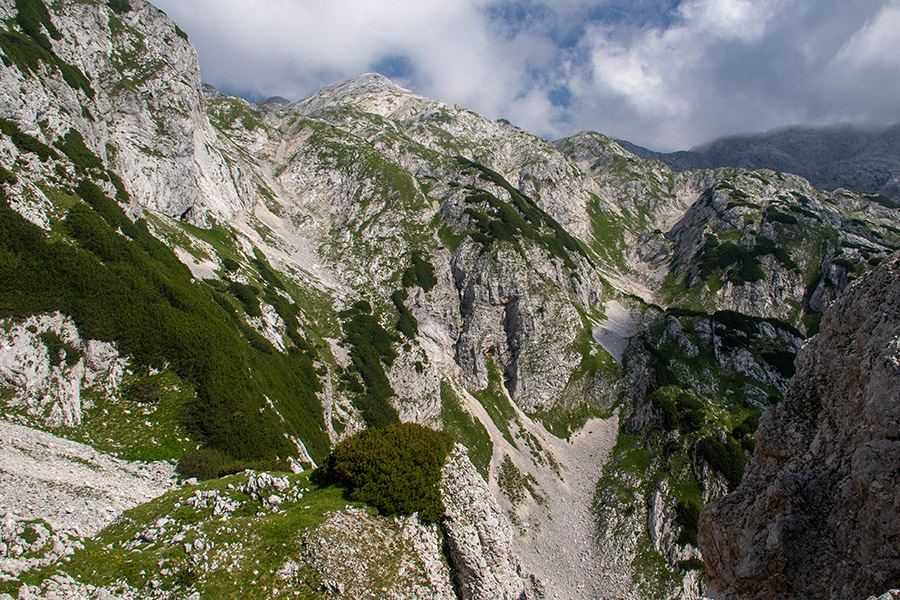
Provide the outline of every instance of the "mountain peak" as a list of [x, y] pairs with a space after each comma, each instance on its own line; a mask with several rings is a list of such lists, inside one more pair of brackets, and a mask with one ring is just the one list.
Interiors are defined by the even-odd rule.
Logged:
[[[367, 73], [342, 83], [334, 84], [323, 88], [309, 97], [294, 104], [293, 109], [304, 114], [314, 114], [326, 107], [350, 104], [374, 104], [381, 105], [386, 98], [392, 99], [403, 96], [420, 98], [416, 94], [396, 84], [388, 78], [378, 73]], [[379, 113], [391, 112], [388, 106], [371, 111]], [[393, 105], [397, 101], [391, 101], [387, 105]]]

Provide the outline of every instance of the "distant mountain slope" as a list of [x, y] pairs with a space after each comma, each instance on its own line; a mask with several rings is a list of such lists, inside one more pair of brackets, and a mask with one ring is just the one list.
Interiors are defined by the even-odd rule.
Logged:
[[660, 153], [623, 141], [619, 142], [624, 148], [642, 158], [662, 161], [675, 171], [681, 171], [728, 167], [752, 169], [769, 169], [797, 174], [807, 179], [817, 188], [829, 191], [842, 187], [861, 193], [879, 194], [895, 200], [900, 199], [900, 123], [884, 129], [874, 130], [845, 125], [818, 128], [801, 126], [772, 130], [766, 133], [724, 137], [686, 152]]

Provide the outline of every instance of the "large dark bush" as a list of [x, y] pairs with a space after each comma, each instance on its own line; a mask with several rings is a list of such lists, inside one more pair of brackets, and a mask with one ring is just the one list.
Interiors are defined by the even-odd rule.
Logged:
[[702, 458], [714, 469], [723, 475], [726, 479], [730, 489], [736, 488], [741, 483], [746, 463], [746, 457], [740, 444], [732, 438], [723, 442], [714, 437], [708, 437], [700, 440], [697, 445], [697, 455]]
[[122, 14], [129, 12], [132, 10], [129, 0], [109, 0], [108, 5], [110, 9], [117, 13]]
[[374, 506], [383, 515], [418, 513], [423, 521], [434, 522], [440, 519], [444, 510], [438, 486], [442, 466], [453, 442], [448, 434], [410, 423], [398, 423], [382, 429], [367, 429], [343, 441], [334, 448], [324, 464], [314, 475], [321, 482], [333, 482], [346, 487], [348, 498]]

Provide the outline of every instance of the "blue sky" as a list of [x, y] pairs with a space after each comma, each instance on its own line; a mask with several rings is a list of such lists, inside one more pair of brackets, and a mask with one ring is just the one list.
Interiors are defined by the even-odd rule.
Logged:
[[723, 135], [757, 131], [793, 124], [825, 124], [847, 122], [876, 125], [900, 122], [900, 0], [404, 0], [153, 0], [187, 31], [198, 50], [204, 80], [227, 92], [255, 99], [278, 95], [297, 101], [322, 87], [376, 70], [417, 93], [463, 105], [492, 118], [505, 118], [531, 132], [552, 139], [589, 129], [661, 150], [685, 149]]

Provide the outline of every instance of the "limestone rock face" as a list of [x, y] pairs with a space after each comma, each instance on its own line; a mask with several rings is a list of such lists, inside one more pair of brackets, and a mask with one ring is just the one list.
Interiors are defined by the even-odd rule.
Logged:
[[785, 401], [764, 416], [757, 434], [756, 452], [740, 486], [732, 493], [708, 506], [701, 515], [700, 540], [710, 579], [709, 595], [714, 598], [857, 598], [884, 593], [900, 581], [900, 511], [896, 492], [900, 461], [900, 259], [895, 258], [852, 285], [826, 314], [819, 335], [800, 352], [797, 362], [798, 371], [787, 392]]
[[[52, 42], [54, 52], [61, 61], [81, 71], [90, 83], [90, 91], [72, 88], [56, 70], [46, 66], [38, 75], [15, 68], [0, 69], [0, 116], [15, 121], [21, 129], [50, 145], [73, 129], [82, 134], [86, 146], [104, 161], [107, 167], [119, 173], [135, 203], [203, 225], [210, 217], [227, 220], [244, 207], [247, 190], [242, 173], [232, 169], [218, 149], [217, 135], [207, 119], [196, 52], [185, 35], [164, 13], [144, 0], [133, 0], [130, 11], [118, 15], [104, 3], [58, 2], [49, 7], [51, 19], [62, 36]], [[14, 0], [1, 0], [0, 14], [16, 15]]]
[[[382, 75], [370, 73], [347, 82], [326, 87], [310, 97], [291, 106], [289, 110], [314, 118], [326, 120], [352, 130], [355, 134], [368, 139], [378, 136], [377, 149], [398, 160], [405, 169], [419, 177], [429, 170], [423, 151], [445, 153], [450, 152], [474, 158], [504, 175], [508, 181], [525, 193], [534, 196], [539, 206], [555, 218], [572, 234], [582, 239], [590, 238], [590, 220], [587, 208], [593, 194], [599, 194], [599, 187], [586, 174], [575, 167], [550, 143], [539, 139], [502, 120], [493, 121], [457, 105], [422, 97], [393, 83]], [[400, 133], [419, 146], [412, 153], [409, 146], [384, 135], [386, 129], [392, 133]], [[381, 131], [372, 128], [371, 123], [359, 118], [364, 112], [382, 117]]]
[[50, 427], [74, 427], [82, 424], [82, 388], [95, 387], [109, 394], [118, 389], [128, 361], [120, 355], [112, 344], [94, 340], [82, 340], [73, 322], [59, 313], [49, 315], [35, 315], [18, 324], [6, 322], [8, 329], [0, 335], [0, 384], [15, 389], [15, 395], [10, 404], [21, 409]]
[[446, 510], [446, 518], [443, 523], [446, 552], [451, 568], [451, 575], [460, 600], [515, 600], [538, 597], [535, 591], [539, 584], [532, 579], [527, 581], [520, 576], [518, 562], [512, 552], [510, 526], [501, 507], [462, 449], [458, 445], [448, 457], [442, 472], [441, 488]]

